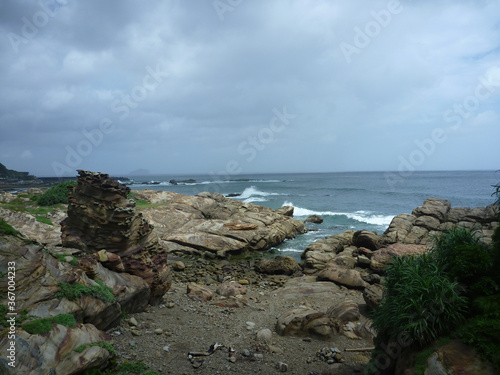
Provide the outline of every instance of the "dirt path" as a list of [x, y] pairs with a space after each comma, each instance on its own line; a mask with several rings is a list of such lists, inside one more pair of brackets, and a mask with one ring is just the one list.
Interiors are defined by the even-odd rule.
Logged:
[[[236, 299], [243, 307], [224, 307], [219, 304], [235, 304], [231, 298], [223, 299], [215, 294], [213, 301], [205, 302], [190, 299], [186, 294], [187, 282], [175, 282], [160, 306], [152, 307], [146, 312], [127, 316], [120, 326], [109, 331], [113, 338], [113, 344], [118, 353], [118, 361], [143, 362], [149, 366], [149, 370], [167, 374], [276, 374], [286, 369], [288, 374], [352, 374], [361, 373], [370, 353], [345, 352], [345, 348], [357, 348], [370, 347], [372, 343], [363, 339], [351, 339], [341, 334], [329, 342], [307, 337], [285, 337], [277, 335], [275, 328], [277, 317], [290, 309], [308, 307], [323, 312], [340, 301], [350, 299], [359, 304], [362, 317], [356, 324], [365, 323], [364, 302], [360, 292], [347, 289], [328, 282], [316, 282], [314, 277], [289, 278], [285, 283], [257, 279], [253, 284], [247, 285], [248, 293]], [[328, 364], [317, 356], [317, 352], [325, 348], [337, 348], [341, 353], [341, 362]], [[189, 356], [189, 352], [205, 352], [215, 343], [223, 345], [208, 356]], [[272, 330], [272, 336], [267, 342], [257, 338], [257, 333], [266, 328]], [[216, 282], [208, 286], [214, 291], [220, 283]], [[128, 323], [134, 317], [138, 326]], [[201, 276], [202, 272], [193, 271]]]

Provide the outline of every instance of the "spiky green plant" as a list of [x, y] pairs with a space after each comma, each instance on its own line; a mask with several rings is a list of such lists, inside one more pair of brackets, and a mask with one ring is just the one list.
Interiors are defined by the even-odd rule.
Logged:
[[449, 333], [455, 326], [463, 321], [467, 306], [467, 299], [461, 295], [461, 289], [457, 283], [452, 281], [445, 275], [432, 256], [428, 254], [424, 254], [417, 256], [408, 256], [396, 258], [387, 268], [387, 273], [385, 283], [385, 294], [381, 303], [373, 313], [373, 325], [380, 332], [379, 339], [386, 339], [397, 336], [404, 332], [412, 339], [415, 344], [421, 347], [437, 339], [440, 335]]

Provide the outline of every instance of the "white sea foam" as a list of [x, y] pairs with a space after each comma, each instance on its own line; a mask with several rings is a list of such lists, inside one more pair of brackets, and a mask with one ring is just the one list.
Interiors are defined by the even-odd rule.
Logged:
[[242, 193], [238, 198], [243, 199], [247, 199], [253, 197], [264, 197], [276, 195], [282, 195], [278, 193], [259, 191], [255, 186], [251, 186], [251, 187], [245, 189]]
[[357, 221], [375, 225], [388, 226], [391, 222], [394, 216], [392, 215], [379, 215], [373, 214], [368, 211], [362, 211], [362, 210], [351, 213], [340, 212], [326, 211], [315, 211], [305, 208], [295, 206], [292, 202], [286, 201], [283, 206], [289, 205], [294, 207], [294, 216], [301, 217], [306, 217], [311, 215], [330, 216], [346, 216], [346, 217]]

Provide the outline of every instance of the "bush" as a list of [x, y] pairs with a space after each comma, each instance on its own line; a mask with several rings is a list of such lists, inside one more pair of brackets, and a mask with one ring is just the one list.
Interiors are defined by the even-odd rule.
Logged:
[[441, 336], [450, 333], [455, 326], [463, 321], [467, 306], [467, 299], [461, 295], [461, 289], [457, 283], [451, 281], [437, 264], [432, 256], [428, 254], [423, 254], [418, 256], [395, 258], [392, 264], [387, 267], [387, 273], [385, 283], [385, 296], [381, 303], [373, 313], [373, 325], [379, 332], [378, 341], [395, 337], [404, 332], [418, 346], [422, 347]]
[[69, 192], [68, 188], [76, 185], [76, 181], [71, 181], [67, 182], [64, 182], [50, 188], [42, 195], [38, 199], [38, 204], [42, 206], [48, 206], [61, 203], [66, 204], [68, 203], [68, 196]]
[[497, 271], [494, 270], [495, 256], [494, 250], [479, 242], [478, 231], [461, 227], [457, 227], [445, 231], [435, 240], [435, 244], [432, 251], [432, 255], [451, 280], [460, 282], [467, 288], [470, 295], [485, 294], [492, 294], [496, 292], [497, 286], [494, 280]]

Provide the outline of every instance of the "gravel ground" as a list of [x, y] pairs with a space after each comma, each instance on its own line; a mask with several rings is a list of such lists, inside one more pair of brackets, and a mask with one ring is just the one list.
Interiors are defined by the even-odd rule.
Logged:
[[[362, 315], [364, 303], [360, 292], [349, 290], [331, 283], [325, 286], [331, 289], [333, 298], [315, 297], [294, 298], [293, 293], [285, 298], [283, 292], [287, 287], [307, 277], [296, 279], [281, 277], [277, 282], [269, 281], [260, 276], [247, 286], [248, 292], [237, 300], [245, 305], [241, 307], [225, 307], [211, 304], [232, 302], [232, 298], [224, 299], [214, 296], [213, 301], [205, 302], [190, 299], [186, 293], [188, 283], [180, 281], [186, 276], [177, 278], [161, 305], [148, 308], [147, 312], [128, 315], [119, 326], [109, 331], [113, 339], [112, 343], [118, 353], [118, 362], [142, 362], [149, 366], [149, 370], [165, 374], [277, 374], [283, 372], [291, 374], [361, 374], [370, 352], [345, 352], [344, 349], [369, 347], [373, 344], [362, 339], [354, 340], [341, 335], [330, 341], [324, 341], [313, 338], [285, 337], [279, 336], [275, 330], [276, 319], [281, 313], [304, 305], [325, 313], [327, 308], [344, 299], [350, 299], [360, 304]], [[319, 358], [316, 353], [325, 348], [338, 348], [342, 358], [339, 363], [329, 364]], [[189, 352], [206, 352], [215, 343], [223, 345], [207, 356], [190, 356]], [[272, 330], [272, 337], [266, 342], [257, 338], [257, 333], [266, 328]], [[214, 291], [219, 283], [208, 285]], [[363, 315], [360, 322], [367, 321]], [[192, 273], [202, 275], [198, 270]]]

